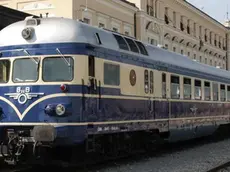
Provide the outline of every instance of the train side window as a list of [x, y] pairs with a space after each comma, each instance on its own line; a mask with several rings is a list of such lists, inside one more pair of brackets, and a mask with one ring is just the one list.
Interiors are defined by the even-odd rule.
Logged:
[[0, 83], [7, 83], [9, 81], [10, 67], [10, 61], [8, 60], [0, 60]]
[[153, 71], [150, 71], [150, 94], [153, 94], [154, 90], [154, 80]]
[[162, 98], [166, 98], [166, 74], [164, 73], [162, 73]]
[[191, 79], [187, 78], [184, 78], [184, 99], [191, 99]]
[[88, 61], [88, 75], [92, 77], [95, 77], [95, 60], [94, 56], [89, 56]]
[[221, 93], [220, 91], [221, 101], [226, 101], [226, 86], [223, 84], [220, 85]]
[[210, 100], [211, 98], [210, 90], [211, 92], [210, 87], [210, 82], [204, 82], [204, 89], [205, 93], [204, 91], [205, 100]]
[[144, 73], [144, 85], [145, 93], [147, 94], [149, 91], [149, 81], [148, 70], [145, 70]]
[[180, 80], [178, 76], [171, 76], [171, 98], [175, 99], [179, 99], [180, 97]]
[[148, 53], [146, 49], [145, 48], [145, 47], [141, 42], [135, 41], [137, 45], [138, 46], [141, 53], [141, 54], [146, 55], [148, 55]]
[[131, 51], [137, 53], [139, 53], [139, 50], [137, 46], [133, 40], [126, 38], [125, 39], [127, 42], [129, 46]]
[[227, 86], [227, 100], [230, 101], [230, 86]]
[[202, 95], [201, 92], [201, 81], [199, 80], [195, 80], [195, 99], [200, 100], [202, 96], [200, 95]]
[[129, 51], [129, 48], [126, 42], [123, 37], [122, 37], [118, 35], [113, 34], [118, 44], [120, 49], [121, 49]]
[[119, 86], [120, 84], [120, 66], [116, 64], [106, 63], [104, 63], [104, 84], [107, 85]]
[[213, 99], [214, 101], [218, 101], [218, 83], [213, 83]]

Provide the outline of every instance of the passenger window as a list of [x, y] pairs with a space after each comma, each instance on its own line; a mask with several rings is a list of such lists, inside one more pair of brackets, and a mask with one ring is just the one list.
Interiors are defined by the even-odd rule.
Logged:
[[214, 101], [218, 101], [218, 83], [213, 83], [213, 99]]
[[162, 98], [166, 98], [166, 74], [164, 73], [162, 73]]
[[144, 45], [140, 42], [135, 41], [140, 50], [141, 54], [145, 55], [149, 55], [148, 54], [147, 50], [146, 50]]
[[104, 64], [104, 84], [107, 85], [119, 86], [120, 84], [120, 66], [115, 64], [105, 63]]
[[227, 86], [227, 98], [229, 102], [230, 100], [230, 86]]
[[10, 61], [8, 60], [0, 60], [0, 83], [7, 83], [9, 81], [10, 67]]
[[[72, 81], [74, 76], [74, 61], [72, 57], [67, 57], [69, 56], [64, 57], [60, 56], [62, 57], [46, 57], [43, 61], [43, 80], [46, 82], [59, 82], [68, 81]], [[34, 73], [33, 80], [37, 80], [38, 76], [38, 74], [36, 66], [34, 66], [33, 69]], [[29, 63], [30, 59], [29, 58], [27, 63]], [[21, 76], [25, 77], [25, 76], [21, 74]], [[23, 64], [25, 65], [26, 64], [22, 62], [22, 64]], [[27, 72], [28, 74], [28, 71]]]
[[180, 97], [180, 84], [179, 77], [177, 76], [171, 76], [171, 98], [174, 99], [179, 99]]
[[139, 53], [139, 50], [137, 46], [133, 40], [126, 38], [125, 39], [127, 42], [129, 46], [131, 51], [137, 53]]
[[184, 99], [191, 99], [191, 79], [187, 78], [184, 78]]
[[221, 98], [221, 101], [226, 101], [226, 90], [225, 85], [221, 84], [220, 88], [221, 86], [221, 96], [220, 94]]
[[120, 49], [126, 50], [129, 51], [129, 48], [123, 37], [122, 37], [118, 35], [113, 34], [115, 38], [116, 39]]
[[154, 90], [154, 83], [153, 85], [154, 80], [153, 71], [150, 71], [150, 94], [153, 94]]
[[204, 82], [204, 92], [205, 90], [204, 95], [205, 93], [204, 97], [205, 95], [205, 100], [210, 100], [211, 99], [210, 88], [210, 82]]
[[201, 81], [199, 80], [195, 80], [195, 99], [201, 100], [199, 99], [201, 99]]
[[148, 74], [148, 70], [145, 70], [144, 73], [144, 86], [145, 88], [144, 87], [145, 90], [146, 95], [149, 91], [149, 81]]

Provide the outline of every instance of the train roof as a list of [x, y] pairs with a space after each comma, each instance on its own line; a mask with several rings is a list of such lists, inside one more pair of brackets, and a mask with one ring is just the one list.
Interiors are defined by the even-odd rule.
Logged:
[[[32, 18], [28, 18], [23, 21], [20, 21], [12, 24], [0, 31], [0, 50], [4, 47], [11, 46], [16, 46], [34, 44], [66, 43], [86, 43], [100, 47], [104, 48], [118, 51], [132, 55], [138, 56], [143, 59], [150, 60], [164, 64], [167, 66], [173, 66], [187, 70], [189, 70], [205, 75], [211, 75], [217, 77], [224, 78], [221, 80], [226, 80], [227, 83], [230, 83], [230, 72], [225, 70], [214, 67], [194, 61], [185, 56], [172, 52], [163, 49], [149, 44], [141, 43], [145, 48], [148, 54], [138, 53], [121, 49], [119, 44], [117, 40], [114, 35], [118, 35], [118, 36], [136, 41], [135, 39], [106, 30], [95, 27], [89, 25], [75, 20], [63, 18], [40, 18], [36, 19]], [[35, 35], [29, 40], [24, 39], [22, 36], [22, 30], [28, 27], [33, 27]], [[96, 32], [98, 35], [95, 36]]]

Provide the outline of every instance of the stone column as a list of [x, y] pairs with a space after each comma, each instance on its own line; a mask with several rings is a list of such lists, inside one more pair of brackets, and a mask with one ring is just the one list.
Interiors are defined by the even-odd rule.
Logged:
[[181, 15], [180, 13], [176, 12], [176, 28], [179, 29], [180, 29]]
[[158, 1], [159, 5], [158, 12], [158, 18], [164, 21], [165, 7], [164, 3], [162, 1]]

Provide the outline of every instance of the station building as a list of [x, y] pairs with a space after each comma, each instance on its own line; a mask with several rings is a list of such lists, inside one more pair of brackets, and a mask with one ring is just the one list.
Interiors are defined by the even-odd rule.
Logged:
[[198, 62], [224, 69], [230, 70], [230, 22], [227, 21], [222, 24], [185, 0], [64, 0], [0, 0], [0, 4], [20, 11], [33, 14], [38, 16], [49, 17], [65, 17], [75, 19], [79, 19], [86, 23], [96, 26], [101, 27], [134, 37], [140, 40], [156, 45], [161, 45], [171, 51], [185, 55]]

